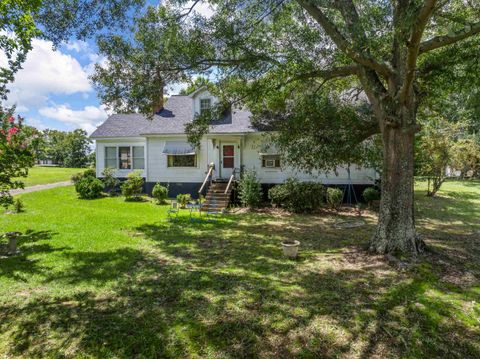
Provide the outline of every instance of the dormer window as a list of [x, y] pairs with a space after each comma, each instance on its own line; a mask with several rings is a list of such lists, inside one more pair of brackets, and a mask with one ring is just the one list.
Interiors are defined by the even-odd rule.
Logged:
[[211, 110], [211, 99], [209, 98], [205, 98], [207, 99], [200, 99], [200, 114], [204, 112], [204, 111], [208, 111]]

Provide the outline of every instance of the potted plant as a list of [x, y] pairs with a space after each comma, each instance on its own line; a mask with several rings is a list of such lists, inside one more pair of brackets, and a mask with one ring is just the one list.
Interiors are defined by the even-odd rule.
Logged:
[[291, 258], [296, 258], [298, 254], [298, 251], [300, 243], [298, 240], [293, 240], [290, 239], [283, 241], [282, 244], [283, 253], [286, 257]]
[[8, 239], [8, 254], [13, 255], [18, 253], [17, 246], [17, 237], [21, 235], [21, 233], [19, 232], [8, 232], [4, 234], [4, 237]]

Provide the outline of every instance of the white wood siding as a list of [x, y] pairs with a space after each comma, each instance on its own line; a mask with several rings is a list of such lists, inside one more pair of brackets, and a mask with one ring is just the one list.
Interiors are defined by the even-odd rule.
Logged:
[[[348, 179], [348, 174], [346, 168], [338, 168], [337, 173], [315, 172], [311, 175], [305, 172], [296, 170], [291, 167], [283, 166], [280, 168], [263, 168], [261, 156], [259, 154], [263, 138], [262, 134], [250, 134], [245, 137], [243, 152], [243, 164], [245, 169], [255, 170], [258, 179], [262, 183], [281, 183], [290, 178], [295, 178], [301, 181], [317, 181], [326, 184], [346, 184]], [[352, 184], [374, 184], [376, 172], [372, 169], [359, 168], [355, 165], [351, 165], [350, 169]]]
[[186, 136], [182, 137], [149, 137], [147, 141], [147, 149], [148, 157], [147, 161], [148, 173], [147, 182], [171, 182], [194, 183], [203, 182], [207, 171], [208, 165], [212, 160], [208, 158], [208, 151], [207, 147], [209, 143], [206, 139], [202, 140], [200, 148], [197, 152], [197, 167], [167, 167], [167, 155], [162, 153], [166, 141], [186, 141]]
[[[220, 176], [220, 154], [219, 149], [222, 143], [236, 143], [236, 149], [235, 167], [239, 168], [242, 164], [246, 170], [255, 170], [260, 183], [283, 183], [287, 178], [296, 178], [301, 181], [317, 181], [327, 184], [346, 184], [348, 179], [347, 168], [338, 168], [337, 173], [316, 172], [312, 175], [283, 165], [279, 168], [262, 168], [262, 159], [259, 153], [264, 136], [258, 133], [245, 135], [217, 136], [211, 134], [201, 140], [201, 146], [197, 153], [197, 166], [192, 168], [186, 167], [167, 167], [167, 156], [162, 153], [166, 141], [186, 141], [186, 136], [163, 136], [143, 138], [96, 140], [96, 151], [97, 161], [96, 166], [97, 176], [101, 176], [104, 167], [106, 146], [145, 146], [145, 169], [142, 174], [147, 182], [196, 183], [202, 183], [208, 170], [209, 163], [215, 163], [215, 177]], [[378, 176], [372, 168], [359, 168], [355, 165], [350, 165], [352, 184], [373, 184]], [[124, 177], [134, 170], [117, 170], [116, 177]]]

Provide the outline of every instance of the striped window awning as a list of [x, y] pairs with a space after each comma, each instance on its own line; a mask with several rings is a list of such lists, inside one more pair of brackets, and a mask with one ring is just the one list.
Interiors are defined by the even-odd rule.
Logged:
[[165, 145], [162, 153], [168, 155], [193, 155], [195, 154], [195, 150], [191, 145], [191, 144], [185, 141], [168, 141], [164, 143], [166, 144]]

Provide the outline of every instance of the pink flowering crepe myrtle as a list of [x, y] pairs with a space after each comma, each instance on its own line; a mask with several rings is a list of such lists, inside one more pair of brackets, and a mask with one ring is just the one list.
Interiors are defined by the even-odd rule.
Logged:
[[19, 178], [28, 176], [28, 168], [32, 167], [34, 163], [33, 155], [29, 145], [31, 138], [27, 137], [23, 130], [23, 119], [19, 116], [16, 118], [10, 114], [4, 112], [0, 108], [0, 205], [6, 207], [12, 204], [13, 200], [9, 192], [12, 189], [25, 187], [23, 183]]

